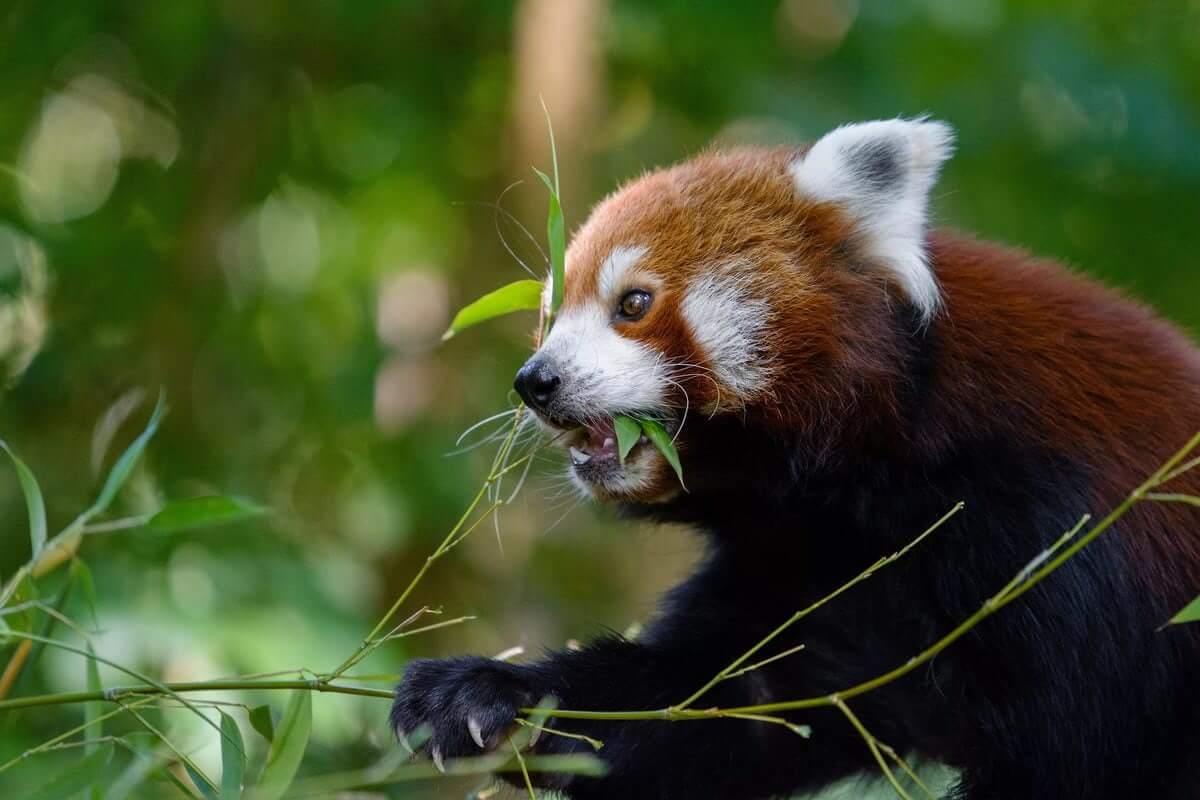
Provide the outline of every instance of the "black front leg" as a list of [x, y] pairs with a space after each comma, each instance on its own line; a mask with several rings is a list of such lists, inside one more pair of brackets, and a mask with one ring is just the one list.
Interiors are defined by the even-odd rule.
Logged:
[[[571, 710], [632, 711], [661, 709], [679, 702], [721, 668], [699, 669], [695, 656], [614, 638], [599, 641], [582, 650], [557, 652], [534, 664], [516, 665], [476, 656], [417, 661], [410, 664], [396, 694], [391, 720], [399, 736], [426, 725], [431, 735], [424, 747], [436, 762], [504, 747], [519, 708], [534, 706], [544, 697], [552, 697], [557, 707]], [[599, 754], [610, 771], [602, 780], [542, 775], [541, 785], [565, 790], [573, 798], [757, 797], [792, 788], [764, 773], [774, 758], [798, 758], [811, 744], [785, 728], [745, 720], [582, 720], [552, 717], [546, 724], [556, 730], [588, 735], [605, 743]], [[767, 698], [755, 690], [759, 680], [748, 676], [724, 683], [703, 697], [702, 707], [746, 705]], [[546, 732], [537, 739], [536, 753], [592, 752], [587, 743]]]
[[[401, 735], [428, 725], [432, 735], [426, 746], [435, 761], [476, 754], [503, 745], [519, 708], [532, 706], [550, 695], [559, 709], [594, 711], [635, 711], [663, 709], [683, 701], [764, 634], [775, 616], [756, 606], [741, 583], [742, 602], [734, 606], [718, 561], [674, 591], [667, 602], [668, 613], [651, 627], [642, 641], [604, 638], [581, 650], [555, 652], [538, 662], [522, 666], [474, 656], [411, 663], [397, 691], [391, 721]], [[780, 725], [744, 719], [664, 720], [591, 720], [551, 717], [548, 727], [597, 739], [605, 743], [599, 754], [610, 770], [604, 778], [550, 776], [542, 783], [579, 800], [594, 798], [736, 798], [743, 800], [780, 795], [822, 785], [871, 765], [868, 749], [838, 712], [826, 707], [788, 716], [789, 721], [813, 726], [809, 740]], [[844, 654], [810, 649], [745, 675], [718, 683], [691, 707], [728, 708], [822, 694], [846, 687]], [[880, 702], [865, 699], [854, 708], [873, 730], [901, 749], [907, 745], [895, 726], [887, 724]], [[537, 741], [537, 753], [591, 752], [586, 742], [545, 733]], [[780, 652], [800, 639], [775, 642], [758, 657]]]

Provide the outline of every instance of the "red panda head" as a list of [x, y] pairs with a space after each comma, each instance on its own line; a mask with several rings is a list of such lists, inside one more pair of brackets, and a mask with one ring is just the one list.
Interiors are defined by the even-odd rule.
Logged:
[[[782, 438], [843, 429], [848, 421], [887, 405], [885, 386], [897, 370], [893, 331], [899, 310], [917, 327], [938, 312], [938, 285], [924, 254], [927, 197], [952, 146], [952, 130], [941, 122], [890, 120], [839, 127], [808, 148], [754, 149], [709, 153], [636, 179], [603, 201], [573, 238], [567, 254], [564, 300], [550, 334], [518, 374], [516, 388], [540, 419], [570, 448], [572, 477], [584, 491], [599, 499], [648, 505], [669, 501], [682, 490], [661, 453], [644, 440], [620, 463], [611, 419], [615, 413], [658, 419], [674, 435], [690, 492], [704, 492], [729, 482], [748, 469], [728, 449], [729, 430], [744, 429]], [[713, 465], [711, 440], [725, 430], [721, 464]]]

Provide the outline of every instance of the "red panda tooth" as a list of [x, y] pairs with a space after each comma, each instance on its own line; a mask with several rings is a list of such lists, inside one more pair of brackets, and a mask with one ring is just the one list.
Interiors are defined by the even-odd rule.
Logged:
[[579, 466], [587, 463], [591, 459], [591, 455], [573, 446], [569, 448], [572, 461], [574, 465]]

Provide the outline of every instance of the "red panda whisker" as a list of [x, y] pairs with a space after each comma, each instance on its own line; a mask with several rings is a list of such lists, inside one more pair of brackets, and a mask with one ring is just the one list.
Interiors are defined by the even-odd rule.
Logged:
[[491, 443], [502, 440], [507, 437], [508, 433], [511, 429], [511, 424], [506, 420], [485, 436], [477, 441], [465, 446], [449, 451], [444, 454], [445, 457], [451, 457], [470, 452]]
[[512, 407], [505, 410], [482, 419], [476, 422], [462, 432], [455, 441], [456, 446], [460, 445], [465, 438], [471, 433], [480, 427], [494, 420], [504, 417], [510, 416], [517, 412], [517, 407]]
[[[674, 376], [679, 380], [685, 380], [691, 378], [706, 378], [712, 383], [716, 396], [716, 400], [713, 406], [713, 410], [709, 417], [711, 419], [721, 407], [722, 399], [722, 384], [711, 374], [707, 370], [697, 373], [679, 373]], [[697, 365], [687, 365], [690, 366], [699, 366]]]
[[588, 498], [577, 493], [573, 501], [568, 504], [566, 510], [552, 523], [542, 531], [542, 535], [548, 534], [556, 528], [560, 524], [576, 509]]
[[534, 463], [536, 454], [539, 447], [535, 445], [522, 457], [527, 459], [518, 479], [516, 485], [505, 500], [506, 505], [511, 504], [520, 492], [524, 485], [529, 475]]
[[551, 264], [548, 256], [537, 239], [519, 219], [502, 206], [503, 198], [515, 187], [522, 184], [520, 179], [510, 184], [502, 190], [495, 202], [490, 204], [484, 203], [479, 204], [494, 210], [494, 223], [497, 234], [506, 251], [532, 276], [536, 279], [540, 279], [533, 271], [514, 251], [509, 245], [500, 227], [500, 217], [502, 216], [517, 228], [535, 248], [548, 269]]
[[682, 384], [668, 377], [664, 378], [668, 383], [677, 387], [684, 397], [685, 404], [683, 414], [678, 426], [672, 438], [672, 444], [676, 441], [686, 422], [690, 408], [690, 397]]

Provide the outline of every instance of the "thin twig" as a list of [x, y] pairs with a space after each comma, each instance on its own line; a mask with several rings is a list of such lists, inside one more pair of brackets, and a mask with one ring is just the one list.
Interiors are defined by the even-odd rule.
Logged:
[[[502, 462], [517, 434], [522, 416], [523, 406], [518, 408], [507, 436], [493, 461], [487, 477], [466, 509], [435, 550], [425, 561], [405, 588], [355, 651], [331, 672], [324, 676], [325, 681], [335, 679], [366, 657], [376, 646], [376, 637], [401, 608], [432, 566], [458, 538], [492, 486], [503, 474]], [[533, 457], [531, 452], [526, 458]], [[492, 514], [497, 506], [493, 506]]]
[[765, 646], [782, 634], [794, 624], [856, 585], [870, 578], [876, 571], [893, 563], [901, 558], [924, 540], [964, 507], [963, 503], [959, 502], [921, 534], [901, 549], [889, 556], [881, 558], [857, 576], [805, 608], [798, 611], [721, 671], [674, 708], [682, 711], [690, 706], [717, 684], [726, 679]]
[[782, 652], [742, 668], [725, 676], [724, 680], [736, 678], [753, 671], [773, 662], [780, 660], [805, 649], [806, 644], [799, 644]]
[[515, 758], [520, 768], [530, 800], [537, 800], [537, 796], [533, 787], [529, 771], [524, 758], [520, 750], [510, 737], [508, 740]]
[[926, 796], [930, 800], [937, 800], [936, 796], [928, 786], [923, 781], [918, 774], [897, 752], [894, 748], [876, 739], [876, 743], [880, 750], [891, 757], [913, 782]]
[[398, 639], [459, 624], [477, 619], [477, 617], [472, 615], [468, 615], [424, 626], [410, 630], [390, 633], [375, 641], [381, 643]]
[[904, 800], [913, 800], [899, 783], [883, 756], [876, 739], [866, 728], [845, 702], [838, 695], [833, 695], [830, 699], [832, 704], [842, 712], [867, 744], [878, 765], [897, 795]]
[[1200, 507], [1200, 496], [1181, 493], [1149, 493], [1145, 495], [1144, 499], [1157, 502], [1180, 503], [1187, 504]]
[[124, 713], [131, 707], [139, 707], [153, 702], [158, 698], [152, 697], [147, 697], [119, 707], [96, 718], [85, 722], [36, 746], [25, 751], [0, 765], [0, 774], [27, 758], [33, 756], [69, 738], [109, 719]]
[[345, 694], [393, 700], [394, 694], [390, 691], [341, 685], [315, 679], [311, 680], [222, 680], [191, 682], [155, 683], [110, 688], [98, 691], [82, 691], [13, 698], [0, 701], [0, 712], [24, 708], [98, 701], [115, 702], [127, 696], [173, 696], [179, 694], [196, 692], [249, 690], [304, 690], [335, 694]]
[[759, 714], [731, 713], [722, 714], [723, 717], [773, 724], [785, 727], [795, 734], [806, 739], [811, 737], [811, 727], [807, 725], [803, 725], [791, 722], [785, 718]]
[[515, 722], [519, 725], [541, 732], [547, 733], [561, 737], [585, 742], [595, 750], [598, 751], [604, 747], [603, 741], [594, 738], [583, 734], [573, 733], [556, 729], [543, 725], [539, 725], [522, 718], [516, 718]]
[[154, 514], [140, 515], [116, 519], [98, 523], [88, 524], [82, 528], [82, 532], [86, 535], [121, 531], [143, 527], [153, 518]]
[[[190, 772], [198, 777], [214, 790], [220, 791], [218, 785], [193, 761], [176, 746], [172, 743], [168, 737], [159, 730], [136, 710], [129, 706], [125, 706], [126, 710], [145, 728], [154, 735], [183, 763], [188, 767]], [[118, 700], [118, 705], [124, 705]]]

